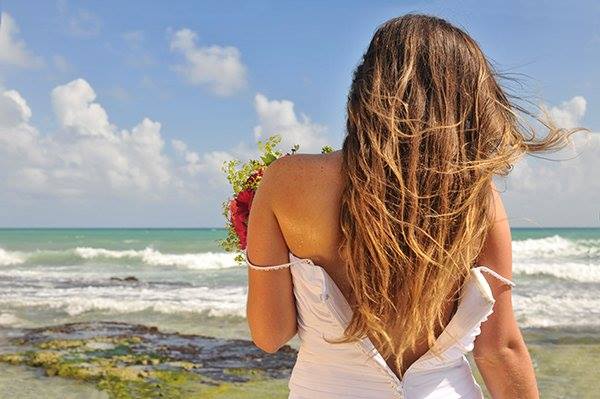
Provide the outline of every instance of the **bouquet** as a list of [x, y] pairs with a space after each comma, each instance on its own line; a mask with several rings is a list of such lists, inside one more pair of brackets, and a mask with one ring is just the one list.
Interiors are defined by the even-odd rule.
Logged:
[[[233, 160], [225, 162], [222, 168], [232, 188], [233, 195], [223, 202], [223, 214], [226, 219], [226, 227], [227, 233], [226, 238], [219, 242], [224, 251], [236, 253], [236, 261], [241, 263], [244, 259], [243, 252], [246, 248], [247, 240], [247, 228], [250, 211], [255, 193], [259, 185], [265, 170], [275, 160], [283, 156], [291, 156], [299, 150], [299, 145], [294, 145], [288, 153], [284, 154], [277, 148], [281, 141], [281, 136], [275, 135], [262, 142], [258, 141], [259, 159], [251, 159], [244, 163], [238, 160]], [[321, 153], [328, 153], [334, 150], [329, 146], [323, 146]]]

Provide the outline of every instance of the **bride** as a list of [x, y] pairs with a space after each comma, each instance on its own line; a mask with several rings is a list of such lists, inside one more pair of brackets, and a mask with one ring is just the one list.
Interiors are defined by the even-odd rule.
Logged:
[[290, 398], [482, 398], [482, 392], [464, 355], [471, 351], [487, 388], [494, 398], [538, 398], [533, 366], [514, 315], [511, 300], [511, 237], [505, 211], [491, 177], [506, 174], [521, 155], [561, 148], [571, 132], [558, 129], [546, 120], [548, 134], [539, 139], [520, 120], [517, 112], [525, 112], [509, 100], [497, 81], [497, 75], [476, 43], [468, 34], [442, 19], [423, 15], [407, 15], [388, 21], [378, 29], [354, 74], [347, 103], [347, 133], [341, 150], [326, 155], [289, 155], [274, 162], [267, 170], [253, 202], [248, 228], [247, 260], [249, 267], [247, 314], [253, 340], [263, 350], [274, 353], [297, 333], [301, 344], [289, 383]]

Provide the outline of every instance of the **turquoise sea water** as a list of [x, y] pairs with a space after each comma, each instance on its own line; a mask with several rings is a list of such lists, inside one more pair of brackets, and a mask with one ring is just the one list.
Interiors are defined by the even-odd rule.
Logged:
[[[246, 270], [234, 262], [232, 254], [223, 253], [216, 241], [225, 235], [224, 229], [0, 229], [0, 325], [31, 326], [93, 318], [128, 319], [158, 323], [167, 327], [194, 331], [208, 321], [236, 320], [244, 316]], [[514, 291], [515, 310], [522, 327], [600, 328], [600, 229], [562, 229], [513, 229], [513, 250], [514, 276], [517, 286]], [[134, 276], [138, 282], [124, 282], [117, 279]]]

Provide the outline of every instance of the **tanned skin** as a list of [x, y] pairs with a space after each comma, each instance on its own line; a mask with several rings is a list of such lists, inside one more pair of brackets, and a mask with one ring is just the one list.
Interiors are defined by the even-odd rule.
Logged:
[[[247, 255], [254, 265], [270, 266], [289, 262], [289, 252], [303, 258], [309, 258], [325, 269], [348, 299], [351, 295], [342, 260], [337, 250], [341, 237], [339, 229], [339, 210], [342, 188], [341, 153], [337, 151], [326, 155], [296, 155], [278, 159], [267, 169], [253, 202], [249, 223]], [[531, 361], [513, 312], [510, 287], [493, 278], [486, 277], [496, 300], [493, 313], [482, 326], [482, 331], [475, 343], [474, 354], [477, 365], [493, 398], [539, 398], [536, 381]], [[297, 333], [297, 318], [291, 272], [287, 269], [265, 272], [248, 268], [249, 283], [247, 307], [247, 316], [252, 338], [257, 346], [267, 352], [275, 352]], [[486, 266], [508, 278], [512, 278], [511, 239], [507, 217], [499, 195], [492, 186], [495, 215], [495, 222], [489, 233], [482, 253], [477, 263]], [[406, 368], [428, 350], [427, 346], [422, 345], [404, 355]], [[446, 313], [448, 321], [456, 305], [450, 302]], [[400, 377], [401, 371], [395, 370]]]

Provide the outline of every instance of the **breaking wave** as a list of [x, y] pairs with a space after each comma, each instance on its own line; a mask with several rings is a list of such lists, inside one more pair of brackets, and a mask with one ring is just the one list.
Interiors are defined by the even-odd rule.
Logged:
[[38, 265], [68, 264], [79, 263], [83, 260], [109, 260], [116, 261], [121, 260], [129, 262], [138, 261], [144, 264], [155, 266], [173, 266], [199, 270], [228, 268], [236, 266], [235, 255], [222, 252], [184, 253], [180, 254], [164, 253], [150, 247], [140, 250], [129, 249], [125, 250], [115, 250], [102, 248], [84, 247], [78, 247], [73, 249], [59, 250], [39, 250], [32, 252], [11, 252], [0, 248], [0, 266], [20, 265], [26, 262]]

